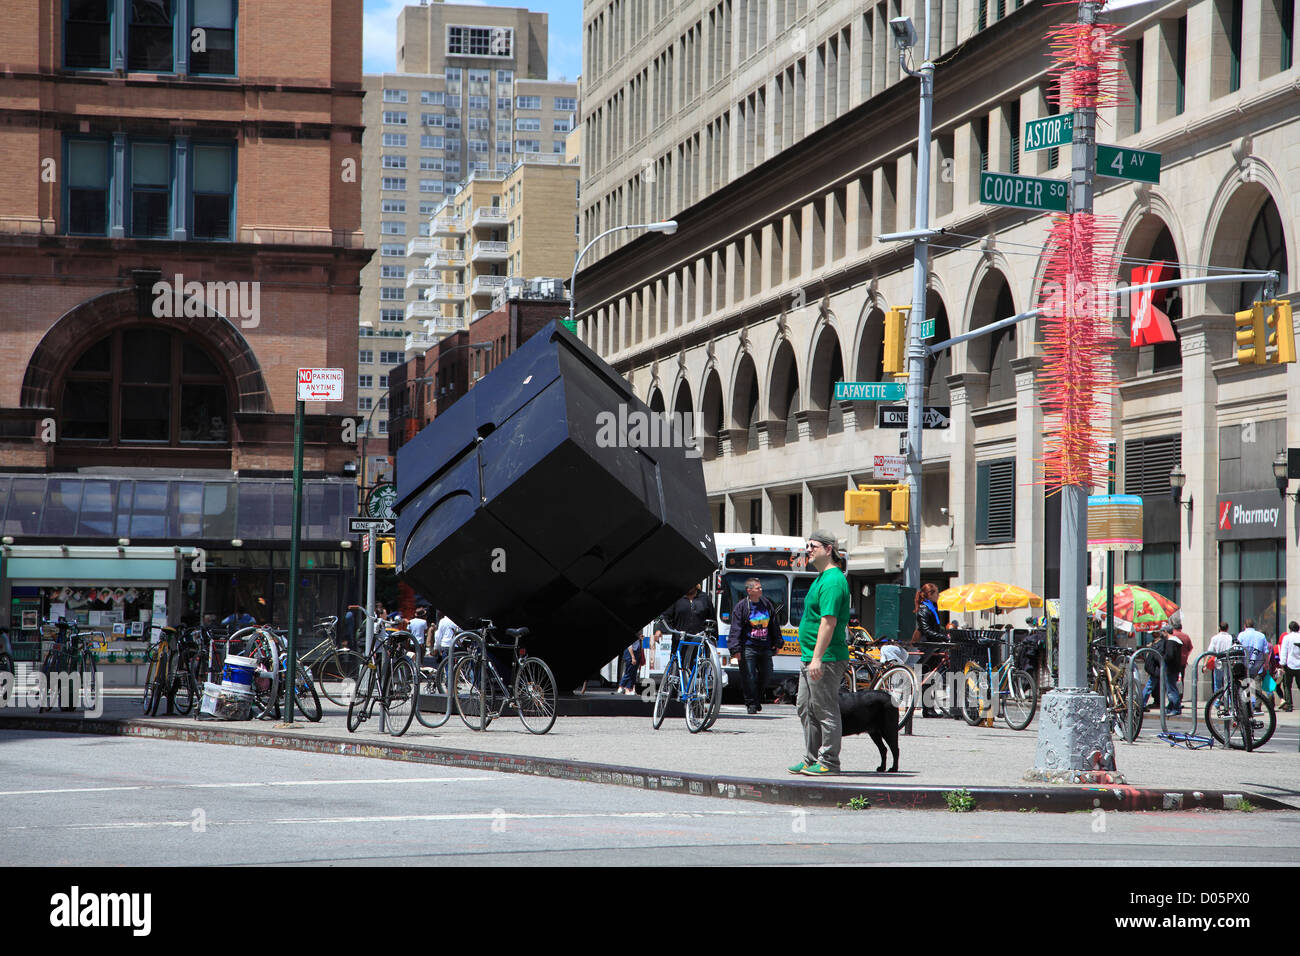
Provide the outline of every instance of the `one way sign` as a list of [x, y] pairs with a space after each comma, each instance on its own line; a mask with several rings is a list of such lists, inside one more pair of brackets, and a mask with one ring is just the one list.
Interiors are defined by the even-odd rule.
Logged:
[[350, 517], [349, 522], [349, 532], [355, 534], [373, 532], [379, 534], [387, 534], [393, 531], [394, 525], [391, 520], [380, 518], [358, 517]]
[[[900, 405], [886, 406], [881, 404], [878, 408], [878, 427], [906, 429], [908, 425], [908, 406]], [[922, 427], [927, 430], [946, 429], [950, 427], [950, 406], [930, 406], [925, 408], [922, 420]]]

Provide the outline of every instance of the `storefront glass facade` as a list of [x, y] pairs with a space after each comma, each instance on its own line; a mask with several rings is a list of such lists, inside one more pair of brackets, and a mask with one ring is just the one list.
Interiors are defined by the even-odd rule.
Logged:
[[1233, 542], [1225, 541], [1219, 544], [1220, 594], [1220, 616], [1234, 632], [1241, 631], [1246, 619], [1253, 619], [1257, 628], [1271, 640], [1276, 640], [1281, 630], [1285, 629], [1287, 621], [1286, 600], [1286, 564], [1284, 539], [1262, 539]]

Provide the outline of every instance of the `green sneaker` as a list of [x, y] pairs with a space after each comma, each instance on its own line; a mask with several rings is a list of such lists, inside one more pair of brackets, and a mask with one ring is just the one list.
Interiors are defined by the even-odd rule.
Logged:
[[802, 768], [799, 772], [804, 775], [816, 776], [831, 775], [837, 772], [827, 768], [823, 765], [819, 763], [812, 763]]
[[788, 767], [787, 769], [790, 774], [799, 774], [804, 771], [805, 767], [810, 766], [802, 760], [797, 763]]

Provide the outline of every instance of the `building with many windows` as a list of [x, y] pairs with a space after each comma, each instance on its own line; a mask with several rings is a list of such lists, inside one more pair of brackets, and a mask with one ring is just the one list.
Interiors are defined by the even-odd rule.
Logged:
[[[0, 622], [22, 639], [31, 620], [59, 608], [73, 616], [128, 613], [128, 621], [228, 613], [241, 603], [263, 619], [285, 623], [289, 511], [298, 366], [342, 368], [347, 382], [343, 404], [307, 403], [304, 616], [339, 612], [349, 555], [341, 516], [355, 512], [354, 446], [348, 441], [345, 414], [355, 404], [355, 324], [360, 269], [370, 257], [360, 230], [361, 20], [359, 5], [342, 0], [176, 3], [40, 1], [9, 6], [0, 40], [4, 95], [0, 106], [0, 453]], [[130, 548], [175, 545], [206, 550], [206, 572], [183, 562], [133, 562]], [[69, 544], [98, 547], [112, 558], [60, 557]], [[51, 546], [53, 555], [18, 559], [9, 547]], [[173, 595], [170, 608], [156, 604], [156, 589]]]
[[[469, 180], [502, 179], [521, 162], [561, 162], [577, 109], [576, 83], [547, 78], [548, 17], [519, 8], [436, 3], [402, 8], [397, 21], [397, 72], [365, 76], [365, 134], [363, 144], [363, 223], [368, 243], [379, 251], [362, 276], [363, 287], [358, 352], [378, 356], [412, 333], [425, 334], [420, 322], [444, 311], [419, 297], [430, 285], [427, 263], [432, 216]], [[380, 435], [387, 433], [387, 367], [374, 361], [359, 367], [358, 410]], [[475, 310], [462, 308], [460, 318], [467, 321]], [[490, 243], [506, 241], [504, 234], [485, 238]]]
[[[918, 82], [901, 74], [887, 21], [910, 15], [936, 63], [929, 221], [946, 233], [932, 243], [927, 314], [940, 341], [1036, 306], [1048, 225], [1042, 214], [980, 203], [981, 170], [1067, 178], [1069, 151], [1023, 149], [1024, 123], [1053, 113], [1045, 33], [1075, 13], [1072, 6], [939, 0], [927, 25], [924, 2], [811, 3], [800, 0], [593, 0], [584, 11], [582, 241], [613, 225], [676, 218], [675, 236], [618, 234], [577, 277], [580, 332], [655, 407], [696, 413], [705, 437], [706, 479], [718, 530], [803, 534], [819, 526], [843, 529], [855, 602], [870, 621], [875, 584], [897, 580], [905, 545], [901, 532], [855, 531], [843, 524], [843, 492], [873, 478], [874, 456], [898, 454], [900, 431], [884, 426], [877, 403], [835, 401], [836, 380], [881, 381], [883, 311], [911, 301], [911, 247], [878, 238], [913, 225]], [[1295, 497], [1280, 497], [1271, 466], [1281, 452], [1300, 446], [1300, 366], [1240, 366], [1234, 356], [1233, 313], [1261, 295], [1260, 282], [1193, 286], [1156, 298], [1177, 333], [1173, 344], [1129, 348], [1127, 308], [1116, 316], [1115, 391], [1110, 413], [1118, 489], [1144, 499], [1144, 549], [1123, 557], [1121, 574], [1176, 598], [1198, 648], [1224, 618], [1236, 629], [1249, 616], [1274, 635], [1287, 619], [1286, 592], [1300, 587]], [[1283, 0], [1176, 0], [1124, 8], [1106, 17], [1122, 26], [1124, 103], [1101, 110], [1099, 139], [1163, 155], [1157, 185], [1097, 176], [1096, 210], [1115, 223], [1122, 282], [1151, 261], [1166, 263], [1166, 278], [1271, 268], [1283, 274], [1279, 292], [1292, 295], [1298, 263], [1300, 116], [1295, 109], [1294, 4]], [[1030, 320], [939, 353], [928, 362], [926, 404], [941, 409], [950, 426], [924, 433], [922, 577], [940, 584], [1000, 578], [1053, 597], [1059, 590], [1059, 510], [1042, 485], [1041, 330]], [[1169, 489], [1175, 465], [1186, 479], [1178, 502]], [[1097, 554], [1090, 582], [1102, 583]]]

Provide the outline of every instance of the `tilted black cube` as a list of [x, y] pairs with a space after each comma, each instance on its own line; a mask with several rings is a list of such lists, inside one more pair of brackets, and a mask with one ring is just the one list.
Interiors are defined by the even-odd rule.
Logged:
[[503, 627], [529, 626], [528, 650], [549, 663], [563, 692], [571, 690], [630, 643], [636, 633], [683, 592], [717, 568], [699, 447], [687, 444], [681, 431], [642, 427], [653, 414], [622, 377], [568, 330], [553, 322], [532, 337], [398, 451], [397, 561], [406, 580], [464, 627], [486, 618]]

